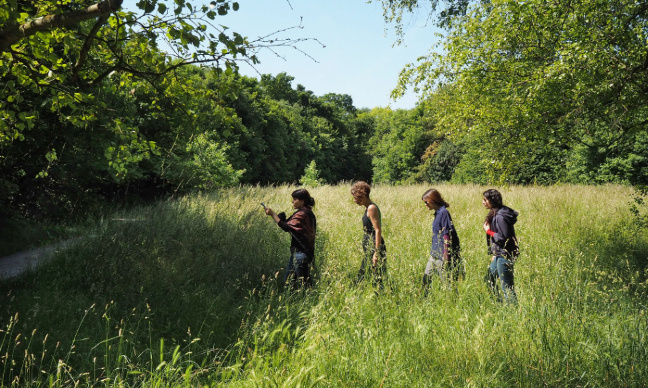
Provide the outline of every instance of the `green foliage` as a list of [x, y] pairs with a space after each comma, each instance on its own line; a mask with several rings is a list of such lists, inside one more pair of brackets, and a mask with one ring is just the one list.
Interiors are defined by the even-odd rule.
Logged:
[[[0, 52], [0, 74], [5, 84], [0, 99], [7, 102], [2, 111], [4, 120], [0, 121], [0, 145], [15, 139], [24, 139], [25, 132], [33, 128], [44, 107], [73, 125], [80, 125], [88, 118], [84, 113], [84, 106], [96, 104], [91, 89], [103, 82], [116, 72], [130, 75], [143, 80], [150, 80], [168, 73], [179, 67], [192, 63], [219, 62], [229, 71], [236, 67], [235, 59], [242, 57], [257, 62], [249, 42], [236, 33], [228, 34], [226, 29], [211, 22], [219, 15], [225, 15], [230, 9], [230, 1], [214, 3], [214, 7], [196, 6], [184, 1], [167, 5], [167, 1], [139, 1], [138, 6], [145, 12], [138, 16], [134, 13], [118, 12], [103, 16], [93, 23], [88, 21], [64, 27], [56, 25], [32, 34], [27, 21], [46, 16], [51, 13], [65, 16], [94, 3], [88, 1], [57, 5], [43, 1], [34, 1], [24, 5], [13, 1], [0, 16], [0, 24], [6, 27], [0, 33], [0, 40], [12, 39], [22, 23], [21, 36], [26, 36]], [[159, 40], [172, 47], [178, 58], [168, 62], [158, 53]], [[17, 105], [34, 95], [42, 96], [46, 99], [42, 105], [32, 105], [31, 110]], [[116, 164], [122, 169], [125, 165], [118, 155]], [[76, 19], [70, 16], [69, 23], [77, 23]], [[77, 34], [86, 38], [78, 39]]]
[[[116, 201], [147, 199], [171, 193], [179, 194], [197, 189], [209, 189], [243, 183], [270, 183], [297, 182], [309, 160], [317, 162], [323, 182], [371, 178], [370, 159], [365, 146], [374, 128], [355, 108], [350, 97], [331, 94], [319, 98], [300, 85], [294, 90], [289, 75], [264, 76], [261, 81], [192, 66], [181, 66], [172, 73], [146, 81], [129, 74], [115, 72], [92, 91], [93, 105], [83, 106], [85, 118], [71, 125], [55, 112], [43, 112], [30, 137], [1, 145], [4, 152], [0, 164], [4, 183], [0, 199], [8, 209], [17, 209], [19, 214], [34, 218], [59, 218], [86, 212], [107, 196]], [[48, 103], [36, 94], [31, 101], [22, 103], [21, 109], [30, 109], [29, 105]], [[277, 90], [294, 97], [281, 100]]]
[[[612, 1], [585, 0], [573, 2], [517, 1], [500, 0], [488, 2], [474, 2], [464, 15], [460, 12], [447, 24], [447, 35], [440, 43], [440, 47], [402, 71], [400, 85], [394, 92], [397, 96], [411, 86], [426, 93], [435, 107], [432, 116], [441, 132], [451, 134], [454, 141], [460, 143], [465, 137], [478, 144], [482, 152], [494, 161], [490, 173], [496, 181], [530, 182], [536, 179], [541, 182], [561, 181], [568, 174], [550, 166], [571, 156], [569, 151], [584, 139], [589, 149], [575, 149], [576, 154], [586, 153], [585, 163], [601, 167], [606, 175], [605, 181], [623, 181], [633, 174], [637, 161], [626, 150], [621, 158], [601, 163], [590, 158], [603, 146], [606, 159], [621, 144], [631, 143], [637, 132], [645, 132], [648, 94], [640, 85], [648, 83], [648, 69], [645, 65], [645, 48], [648, 14], [644, 4], [626, 0]], [[410, 10], [420, 2], [388, 2], [403, 10]], [[587, 167], [576, 175], [599, 174]], [[526, 163], [527, 167], [516, 176], [517, 167]], [[535, 171], [535, 165], [543, 165], [540, 171]]]
[[[415, 173], [410, 178], [415, 182], [428, 182], [432, 183], [443, 182], [449, 182], [454, 175], [457, 167], [462, 158], [462, 154], [460, 148], [451, 141], [447, 139], [437, 140], [427, 147], [421, 158], [422, 163], [415, 168]], [[476, 183], [475, 180], [470, 182]]]
[[[419, 182], [437, 179], [449, 180], [456, 163], [454, 155], [445, 161], [446, 154], [437, 157], [436, 148], [443, 138], [435, 129], [426, 116], [423, 106], [410, 111], [402, 110], [393, 111], [383, 108], [376, 108], [370, 111], [375, 123], [375, 130], [368, 146], [372, 149], [374, 169], [373, 181], [395, 183], [409, 181]], [[435, 174], [434, 169], [444, 171], [447, 173]]]
[[[237, 98], [237, 81], [232, 82], [239, 60], [257, 63], [256, 52], [266, 48], [291, 47], [303, 39], [279, 38], [277, 34], [251, 41], [215, 21], [240, 7], [237, 2], [221, 1], [199, 6], [187, 1], [139, 1], [140, 14], [120, 11], [106, 13], [89, 1], [55, 3], [38, 0], [29, 3], [10, 1], [0, 14], [0, 77], [3, 87], [0, 92], [0, 152], [0, 205], [28, 218], [57, 218], [83, 213], [106, 197], [119, 201], [129, 198], [148, 198], [189, 191], [195, 188], [211, 188], [270, 178], [270, 182], [295, 181], [316, 148], [312, 136], [303, 136], [281, 117], [299, 117], [300, 112], [292, 106], [287, 113], [270, 101], [263, 114], [276, 110], [277, 115], [267, 114], [271, 125], [281, 128], [267, 136], [282, 152], [277, 157], [290, 156], [294, 159], [284, 166], [281, 158], [269, 164], [274, 174], [269, 175], [251, 162], [267, 149], [264, 143], [259, 150], [244, 143], [261, 133], [245, 128], [230, 101]], [[42, 22], [36, 33], [30, 20]], [[158, 48], [166, 46], [173, 55], [167, 54]], [[202, 68], [203, 63], [216, 66]]]
[[324, 183], [325, 183], [319, 176], [319, 172], [317, 169], [316, 163], [313, 159], [308, 165], [304, 171], [304, 175], [300, 179], [301, 184], [305, 186], [313, 187], [317, 187]]
[[[404, 40], [404, 33], [403, 26], [408, 23], [402, 19], [407, 13], [420, 14], [427, 14], [427, 19], [435, 21], [438, 26], [443, 27], [449, 27], [456, 16], [465, 15], [472, 0], [445, 0], [441, 1], [437, 0], [381, 0], [385, 22], [394, 26], [398, 37], [397, 43], [401, 44]], [[445, 6], [439, 11], [439, 5]], [[481, 3], [488, 3], [484, 0], [480, 0]]]
[[584, 135], [580, 142], [573, 147], [567, 167], [569, 180], [581, 183], [596, 183], [619, 182], [629, 183], [635, 185], [645, 185], [648, 181], [648, 134], [644, 131], [637, 131], [626, 135], [610, 134], [596, 128]]
[[[284, 73], [251, 78], [235, 74], [238, 59], [255, 63], [257, 50], [293, 44], [297, 41], [272, 38], [251, 41], [215, 22], [240, 6], [232, 1], [219, 1], [200, 7], [185, 1], [139, 1], [140, 14], [121, 12], [93, 14], [82, 19], [70, 19], [71, 12], [92, 6], [91, 1], [55, 3], [37, 0], [25, 3], [10, 1], [0, 14], [0, 79], [5, 86], [0, 90], [0, 218], [57, 219], [82, 216], [108, 199], [120, 204], [246, 183], [257, 184], [296, 183], [313, 162], [317, 167], [317, 180], [332, 182], [359, 180], [394, 183], [431, 182], [550, 184], [560, 182], [645, 184], [648, 180], [647, 96], [648, 70], [645, 65], [646, 8], [630, 1], [525, 2], [507, 1], [382, 1], [386, 19], [402, 27], [404, 13], [425, 10], [447, 33], [439, 49], [403, 70], [397, 94], [412, 86], [425, 92], [420, 105], [411, 111], [382, 109], [357, 110], [350, 95], [329, 93], [318, 97], [301, 85], [293, 86], [294, 77]], [[67, 22], [32, 31], [30, 21], [49, 14], [64, 15]], [[159, 49], [171, 46], [173, 57]]]
[[303, 173], [308, 161], [315, 160], [319, 168], [320, 175], [324, 181], [333, 182], [345, 180], [370, 178], [370, 158], [366, 152], [367, 133], [373, 129], [368, 128], [364, 118], [353, 106], [350, 96], [329, 94], [319, 98], [299, 84], [294, 90], [291, 83], [294, 78], [283, 73], [276, 76], [265, 75], [260, 82], [246, 77], [232, 79], [237, 93], [227, 98], [225, 103], [233, 108], [246, 129], [238, 141], [238, 147], [245, 159], [243, 182], [254, 183], [295, 183]]
[[632, 196], [632, 200], [630, 203], [630, 211], [632, 214], [633, 220], [633, 224], [636, 228], [638, 232], [643, 232], [648, 229], [648, 186], [644, 185], [636, 186], [635, 190]]
[[226, 152], [229, 147], [223, 147], [219, 144], [209, 140], [206, 136], [201, 134], [195, 137], [192, 142], [187, 145], [187, 152], [193, 155], [193, 159], [182, 169], [183, 173], [189, 174], [188, 185], [192, 187], [196, 187], [206, 189], [214, 189], [220, 187], [227, 187], [232, 186], [238, 183], [240, 178], [243, 174], [244, 170], [236, 170], [228, 163]]

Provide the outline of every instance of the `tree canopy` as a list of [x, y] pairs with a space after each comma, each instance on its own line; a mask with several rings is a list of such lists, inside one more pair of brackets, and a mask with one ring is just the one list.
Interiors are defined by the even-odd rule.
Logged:
[[356, 109], [351, 95], [332, 93], [317, 96], [286, 73], [260, 75], [257, 79], [237, 74], [239, 61], [256, 62], [259, 49], [291, 46], [302, 39], [283, 39], [271, 34], [254, 41], [226, 28], [222, 18], [239, 7], [237, 2], [219, 0], [198, 8], [188, 1], [140, 0], [138, 14], [117, 9], [118, 1], [11, 1], [1, 10], [0, 57], [0, 213], [14, 212], [27, 217], [67, 217], [108, 200], [125, 201], [211, 189], [243, 183], [260, 184], [349, 181], [359, 179], [383, 182], [557, 183], [648, 182], [647, 79], [648, 64], [646, 2], [585, 0], [575, 1], [383, 1], [387, 17], [422, 11], [442, 27], [445, 36], [431, 52], [403, 70], [395, 95], [411, 87], [423, 90], [423, 98], [413, 110]]
[[[648, 3], [624, 0], [532, 1], [493, 0], [488, 2], [461, 3], [464, 10], [453, 15], [443, 13], [441, 20], [446, 28], [445, 37], [426, 55], [404, 69], [394, 94], [399, 95], [411, 87], [423, 91], [434, 107], [432, 114], [441, 130], [462, 139], [469, 137], [483, 145], [480, 162], [488, 165], [493, 175], [505, 179], [526, 164], [536, 164], [538, 153], [554, 155], [552, 163], [564, 163], [564, 150], [581, 150], [570, 154], [573, 158], [603, 146], [605, 156], [592, 169], [597, 169], [609, 164], [614, 156], [614, 148], [623, 143], [637, 143], [639, 134], [647, 129], [648, 110]], [[628, 174], [647, 179], [638, 172], [648, 166], [646, 149], [639, 146], [635, 158], [627, 162]], [[410, 11], [422, 5], [421, 1], [384, 2], [385, 6], [402, 11]]]

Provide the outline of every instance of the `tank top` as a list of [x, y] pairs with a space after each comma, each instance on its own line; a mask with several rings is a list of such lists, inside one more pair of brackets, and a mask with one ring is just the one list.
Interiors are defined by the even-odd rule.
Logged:
[[[375, 236], [376, 232], [373, 225], [371, 220], [368, 215], [368, 208], [366, 208], [362, 220], [365, 237], [370, 237], [375, 243]], [[381, 235], [381, 245], [384, 245], [384, 240]], [[379, 214], [380, 216], [380, 210], [378, 207]], [[376, 207], [378, 206], [374, 204]]]

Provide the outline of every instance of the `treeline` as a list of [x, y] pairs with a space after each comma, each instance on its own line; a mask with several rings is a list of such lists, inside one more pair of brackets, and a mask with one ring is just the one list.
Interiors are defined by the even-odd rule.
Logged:
[[[431, 100], [421, 103], [417, 108], [410, 111], [401, 110], [375, 109], [370, 112], [375, 126], [375, 132], [369, 143], [373, 166], [373, 179], [380, 182], [399, 183], [442, 182], [488, 184], [508, 183], [515, 184], [539, 184], [544, 185], [560, 183], [589, 184], [621, 183], [640, 186], [648, 184], [648, 131], [642, 130], [611, 132], [609, 127], [602, 128], [599, 123], [578, 130], [583, 132], [580, 138], [566, 142], [542, 135], [536, 137], [518, 136], [514, 130], [506, 137], [494, 132], [487, 134], [490, 138], [484, 139], [484, 134], [467, 131], [457, 136], [448, 136], [434, 123], [435, 107], [434, 96]], [[564, 132], [577, 131], [565, 127]]]
[[[66, 15], [93, 6], [93, 0], [58, 5], [42, 0], [9, 3], [0, 20], [0, 69], [0, 217], [59, 218], [80, 215], [109, 201], [119, 204], [240, 184], [269, 184], [315, 182], [333, 183], [358, 179], [390, 183], [423, 182], [550, 184], [557, 183], [627, 183], [639, 186], [648, 183], [648, 96], [645, 46], [646, 6], [626, 1], [611, 9], [607, 4], [566, 3], [554, 8], [541, 1], [519, 3], [449, 2], [450, 8], [438, 15], [437, 23], [449, 33], [441, 43], [445, 55], [423, 57], [403, 70], [395, 94], [413, 85], [423, 90], [425, 99], [412, 110], [357, 109], [351, 96], [331, 93], [319, 97], [285, 73], [254, 78], [236, 75], [239, 61], [257, 63], [259, 50], [291, 46], [301, 40], [271, 36], [253, 41], [214, 22], [239, 8], [238, 2], [220, 1], [197, 7], [188, 1], [138, 1], [139, 12], [105, 10], [80, 21], [69, 17], [68, 24], [35, 29], [32, 20], [49, 15]], [[405, 2], [383, 2], [387, 14], [399, 15], [423, 5], [414, 0]], [[547, 32], [539, 35], [517, 34], [523, 30]]]
[[[52, 97], [25, 92], [20, 103], [44, 107], [35, 125], [21, 137], [3, 143], [0, 167], [0, 200], [6, 213], [31, 217], [57, 218], [80, 214], [107, 201], [126, 202], [239, 184], [263, 184], [300, 183], [308, 165], [314, 162], [320, 181], [330, 183], [359, 179], [388, 183], [440, 182], [495, 184], [486, 162], [490, 160], [494, 167], [507, 155], [490, 155], [482, 149], [479, 137], [463, 136], [456, 141], [439, 132], [433, 118], [433, 99], [411, 110], [392, 110], [388, 108], [357, 109], [350, 96], [331, 93], [319, 97], [301, 85], [293, 85], [294, 78], [284, 73], [253, 78], [194, 66], [183, 66], [171, 75], [148, 82], [121, 74], [113, 74], [91, 93], [93, 101], [70, 109], [70, 115], [54, 112]], [[587, 137], [569, 147], [532, 139], [518, 139], [528, 144], [527, 153], [506, 175], [506, 182], [548, 184], [559, 182], [584, 183], [645, 183], [648, 179], [648, 135], [644, 130], [616, 139], [596, 136], [596, 128], [592, 128]]]
[[[320, 178], [327, 182], [356, 179], [371, 180], [372, 166], [367, 144], [373, 133], [374, 123], [370, 115], [354, 107], [350, 96], [333, 94], [317, 96], [300, 85], [295, 88], [289, 75], [263, 76], [258, 79], [228, 74], [194, 66], [184, 66], [171, 75], [150, 83], [115, 74], [92, 93], [95, 100], [92, 104], [79, 105], [72, 114], [78, 119], [71, 124], [63, 114], [50, 114], [46, 108], [28, 135], [3, 144], [1, 170], [2, 201], [5, 206], [28, 216], [57, 217], [113, 198], [120, 201], [136, 198], [150, 198], [238, 184], [263, 184], [298, 183], [307, 165], [314, 161]], [[21, 103], [48, 107], [50, 96], [31, 95]]]

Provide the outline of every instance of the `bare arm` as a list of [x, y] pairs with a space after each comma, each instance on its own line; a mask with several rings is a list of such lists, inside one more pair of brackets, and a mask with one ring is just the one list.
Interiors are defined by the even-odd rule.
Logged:
[[276, 223], [278, 223], [280, 222], [280, 218], [278, 216], [271, 208], [267, 207], [265, 209], [266, 216], [267, 215], [273, 216], [272, 217]]
[[375, 204], [370, 204], [367, 210], [367, 213], [372, 223], [373, 227], [375, 231], [375, 251], [373, 257], [373, 265], [376, 265], [378, 258], [378, 254], [381, 244], [382, 238], [381, 221], [380, 216], [380, 212], [378, 208]]
[[443, 255], [442, 260], [445, 262], [449, 261], [450, 239], [450, 235], [446, 234], [443, 235], [444, 244]]

